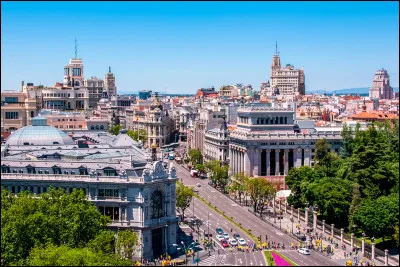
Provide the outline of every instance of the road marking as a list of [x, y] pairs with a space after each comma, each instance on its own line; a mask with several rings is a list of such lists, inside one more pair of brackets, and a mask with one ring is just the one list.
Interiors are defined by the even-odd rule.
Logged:
[[214, 190], [209, 191], [212, 193], [213, 193], [217, 192]]
[[224, 223], [228, 225], [228, 224], [225, 220]]
[[250, 265], [253, 265], [253, 263], [250, 259]]
[[201, 265], [204, 266], [211, 266], [214, 262], [215, 261], [216, 255], [211, 255], [213, 256], [209, 257], [208, 258], [201, 261]]
[[278, 232], [276, 232], [277, 235], [282, 236], [284, 235], [284, 233]]

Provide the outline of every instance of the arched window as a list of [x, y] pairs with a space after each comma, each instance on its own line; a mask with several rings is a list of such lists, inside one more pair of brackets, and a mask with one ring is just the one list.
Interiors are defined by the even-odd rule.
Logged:
[[104, 129], [104, 125], [100, 125], [100, 129], [103, 130]]
[[99, 129], [99, 125], [97, 125], [95, 127], [97, 131]]
[[162, 193], [159, 191], [154, 191], [151, 197], [151, 207], [152, 213], [151, 218], [158, 218], [163, 217], [163, 208]]
[[93, 124], [92, 126], [91, 124], [91, 130], [94, 130], [95, 129]]
[[79, 81], [75, 81], [75, 86], [79, 86], [79, 84], [80, 86]]

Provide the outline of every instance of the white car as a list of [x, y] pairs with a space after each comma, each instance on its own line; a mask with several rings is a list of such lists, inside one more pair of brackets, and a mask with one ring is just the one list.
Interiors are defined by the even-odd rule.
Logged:
[[238, 244], [239, 243], [235, 240], [237, 239], [231, 238], [229, 240], [229, 244], [232, 246], [237, 246]]
[[199, 183], [196, 184], [197, 187], [201, 187], [201, 184]]
[[227, 233], [223, 233], [223, 235], [225, 239], [225, 240], [229, 240], [230, 238], [229, 234]]
[[238, 241], [239, 245], [244, 246], [248, 245], [247, 244], [247, 243], [243, 238], [239, 238]]
[[310, 250], [309, 250], [305, 248], [302, 248], [298, 249], [298, 252], [305, 255], [310, 255]]
[[220, 241], [225, 240], [225, 237], [222, 235], [216, 235], [217, 240]]

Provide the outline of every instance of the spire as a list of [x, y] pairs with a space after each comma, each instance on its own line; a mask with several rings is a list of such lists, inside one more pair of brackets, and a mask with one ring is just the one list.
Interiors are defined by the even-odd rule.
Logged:
[[278, 49], [277, 40], [276, 43], [276, 48], [275, 55], [278, 55], [279, 54]]
[[75, 37], [75, 60], [77, 57], [77, 41]]
[[111, 67], [109, 65], [109, 73], [111, 73]]

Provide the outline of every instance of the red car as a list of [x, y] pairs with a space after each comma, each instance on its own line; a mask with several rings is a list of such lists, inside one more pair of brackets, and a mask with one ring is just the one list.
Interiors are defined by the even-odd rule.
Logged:
[[229, 247], [229, 242], [228, 244], [227, 240], [221, 240], [221, 245], [225, 248]]

